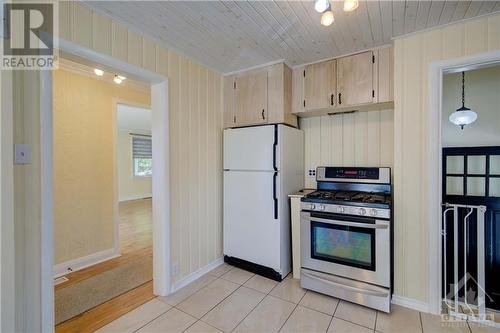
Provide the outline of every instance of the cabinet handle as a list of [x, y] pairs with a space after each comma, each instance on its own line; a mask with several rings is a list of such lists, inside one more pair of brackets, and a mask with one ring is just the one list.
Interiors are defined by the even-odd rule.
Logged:
[[262, 109], [262, 119], [265, 120], [265, 109]]
[[334, 104], [334, 94], [331, 94], [330, 103], [333, 107]]
[[343, 103], [342, 102], [341, 98], [342, 94], [340, 93], [338, 93], [338, 103], [339, 105]]

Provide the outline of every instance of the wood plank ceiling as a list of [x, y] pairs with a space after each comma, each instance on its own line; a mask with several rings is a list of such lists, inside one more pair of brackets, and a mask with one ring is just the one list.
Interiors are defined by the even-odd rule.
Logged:
[[358, 9], [352, 13], [343, 13], [341, 1], [333, 1], [332, 6], [336, 21], [329, 27], [320, 26], [320, 15], [314, 10], [312, 1], [85, 1], [89, 7], [124, 24], [133, 30], [208, 67], [223, 73], [235, 71], [283, 59], [290, 67], [347, 54], [390, 43], [394, 37], [456, 21], [500, 11], [500, 1], [385, 1], [375, 0], [361, 1]]

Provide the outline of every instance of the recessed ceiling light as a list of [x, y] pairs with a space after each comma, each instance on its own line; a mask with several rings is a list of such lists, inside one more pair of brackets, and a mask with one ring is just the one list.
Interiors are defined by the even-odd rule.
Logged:
[[315, 0], [315, 4], [314, 6], [315, 10], [319, 13], [323, 13], [326, 9], [327, 10], [330, 5], [328, 0]]
[[116, 75], [115, 75], [113, 79], [113, 80], [116, 84], [120, 84], [124, 81], [123, 80], [120, 76]]
[[346, 12], [351, 12], [355, 10], [359, 7], [359, 1], [357, 0], [345, 0], [344, 3], [343, 10]]
[[334, 21], [334, 16], [332, 11], [330, 10], [328, 10], [323, 13], [321, 17], [321, 21], [320, 21], [323, 26], [330, 26]]
[[104, 71], [100, 69], [96, 68], [94, 70], [95, 75], [99, 76], [103, 76], [104, 75]]
[[121, 75], [117, 75], [117, 77], [121, 79], [122, 81], [128, 79], [126, 77]]

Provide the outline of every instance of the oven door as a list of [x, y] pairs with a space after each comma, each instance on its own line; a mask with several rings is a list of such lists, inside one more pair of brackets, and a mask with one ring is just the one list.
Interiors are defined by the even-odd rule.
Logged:
[[386, 287], [390, 287], [390, 224], [388, 220], [380, 220], [373, 218], [350, 216], [327, 213], [319, 213], [302, 211], [301, 216], [301, 257], [302, 267], [313, 270], [353, 279]]

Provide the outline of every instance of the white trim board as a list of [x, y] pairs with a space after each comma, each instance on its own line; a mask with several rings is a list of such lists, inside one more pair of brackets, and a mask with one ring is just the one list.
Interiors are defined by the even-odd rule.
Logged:
[[119, 198], [119, 202], [124, 202], [143, 199], [148, 199], [152, 198], [152, 194], [150, 193], [147, 194], [142, 194], [126, 196], [122, 198]]
[[178, 281], [173, 284], [171, 290], [172, 293], [186, 286], [207, 273], [224, 263], [223, 257], [220, 257], [207, 265], [201, 268], [190, 274]]
[[53, 277], [55, 278], [69, 274], [74, 272], [97, 264], [120, 256], [120, 254], [116, 252], [114, 248], [109, 249], [101, 251], [86, 256], [71, 260], [58, 264], [54, 265], [54, 272]]
[[411, 309], [426, 313], [429, 313], [429, 305], [428, 303], [413, 299], [400, 296], [393, 294], [392, 296], [391, 303], [397, 305], [405, 307]]

